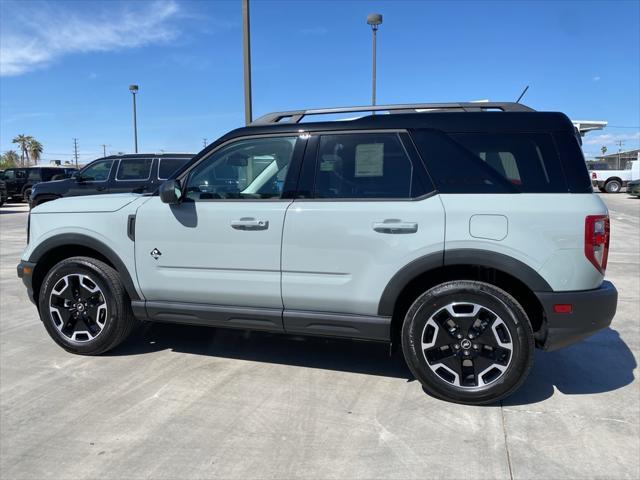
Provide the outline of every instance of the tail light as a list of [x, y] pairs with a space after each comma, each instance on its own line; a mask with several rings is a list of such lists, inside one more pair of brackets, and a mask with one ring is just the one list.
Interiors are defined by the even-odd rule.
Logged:
[[608, 215], [590, 215], [585, 218], [585, 230], [584, 249], [586, 258], [593, 264], [600, 273], [604, 275], [606, 269], [609, 249], [610, 229], [610, 221]]
[[592, 172], [591, 178], [594, 180], [598, 179], [597, 178], [597, 174], [596, 172]]

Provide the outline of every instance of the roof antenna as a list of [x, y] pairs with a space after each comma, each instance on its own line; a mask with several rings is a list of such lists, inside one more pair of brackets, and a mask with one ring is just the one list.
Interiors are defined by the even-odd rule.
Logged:
[[522, 92], [516, 101], [516, 103], [520, 103], [520, 101], [526, 93], [529, 88], [529, 85], [527, 85]]

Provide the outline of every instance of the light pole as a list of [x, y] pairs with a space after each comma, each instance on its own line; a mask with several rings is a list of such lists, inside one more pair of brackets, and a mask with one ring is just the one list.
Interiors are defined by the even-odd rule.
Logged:
[[250, 37], [250, 23], [249, 0], [242, 0], [243, 37], [243, 57], [244, 79], [244, 91], [245, 113], [245, 125], [251, 124], [252, 118], [251, 73]]
[[375, 106], [376, 104], [376, 51], [377, 31], [379, 27], [382, 23], [383, 18], [381, 14], [376, 13], [372, 13], [367, 16], [367, 24], [371, 25], [372, 31], [372, 98], [372, 105]]
[[128, 90], [132, 93], [133, 99], [133, 115], [134, 137], [134, 143], [135, 153], [138, 153], [137, 125], [136, 99], [136, 95], [139, 89], [139, 85], [130, 85]]

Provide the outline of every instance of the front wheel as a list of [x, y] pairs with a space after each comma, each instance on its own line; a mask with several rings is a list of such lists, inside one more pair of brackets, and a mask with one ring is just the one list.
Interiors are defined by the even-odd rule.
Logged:
[[53, 340], [66, 350], [72, 353], [88, 355], [96, 355], [106, 352], [121, 343], [138, 323], [132, 312], [128, 296], [120, 280], [118, 272], [104, 262], [88, 257], [73, 257], [60, 261], [46, 274], [39, 296], [39, 308], [41, 320]]
[[524, 381], [532, 365], [534, 347], [533, 332], [526, 314], [517, 301], [506, 292], [490, 284], [476, 281], [463, 280], [447, 282], [432, 288], [417, 298], [406, 314], [402, 331], [402, 349], [409, 368], [427, 392], [439, 398], [454, 402], [475, 405], [494, 403], [514, 392]]

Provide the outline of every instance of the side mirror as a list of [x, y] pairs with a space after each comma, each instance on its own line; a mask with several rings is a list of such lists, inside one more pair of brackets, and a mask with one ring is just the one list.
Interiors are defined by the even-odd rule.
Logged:
[[183, 194], [179, 180], [167, 180], [160, 186], [159, 190], [160, 198], [163, 203], [172, 204], [178, 204], [182, 199]]

